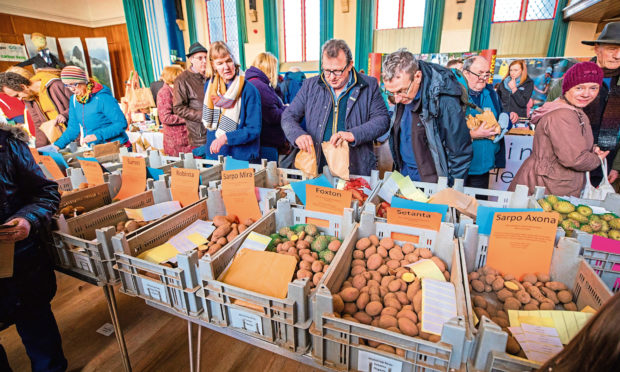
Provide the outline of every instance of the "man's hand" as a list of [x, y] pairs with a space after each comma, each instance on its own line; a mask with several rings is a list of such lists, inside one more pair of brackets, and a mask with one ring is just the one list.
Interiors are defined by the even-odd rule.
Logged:
[[350, 143], [355, 141], [354, 135], [350, 132], [341, 131], [336, 133], [331, 137], [330, 142], [333, 146], [337, 147], [339, 146], [345, 141]]
[[309, 135], [300, 135], [295, 141], [295, 143], [299, 149], [306, 152], [310, 152], [312, 151], [313, 143], [312, 137]]
[[226, 143], [227, 145], [227, 138], [226, 134], [222, 134], [222, 135], [213, 141], [210, 146], [210, 153], [213, 154], [217, 154]]
[[484, 128], [487, 122], [483, 122], [479, 127], [475, 129], [470, 131], [470, 135], [472, 139], [475, 139], [488, 138], [497, 134], [497, 132], [494, 128], [490, 128], [488, 129]]
[[510, 112], [510, 120], [512, 123], [513, 124], [517, 123], [519, 121], [519, 117], [517, 113], [515, 112]]
[[85, 136], [83, 140], [88, 143], [93, 142], [97, 140], [97, 136], [93, 134], [92, 134]]
[[619, 173], [617, 170], [612, 169], [609, 173], [608, 178], [609, 183], [612, 183], [618, 179]]
[[11, 242], [17, 242], [26, 239], [29, 235], [31, 228], [30, 222], [23, 218], [16, 218], [11, 220], [6, 223], [8, 225], [14, 225], [14, 227], [4, 229], [0, 229], [0, 241]]

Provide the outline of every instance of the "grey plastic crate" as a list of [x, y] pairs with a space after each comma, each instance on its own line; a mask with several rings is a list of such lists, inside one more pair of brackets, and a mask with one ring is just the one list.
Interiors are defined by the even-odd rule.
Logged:
[[592, 248], [592, 241], [593, 235], [581, 231], [575, 230], [573, 236], [581, 244], [582, 254], [584, 259], [592, 268], [596, 274], [600, 276], [604, 283], [611, 289], [612, 293], [620, 292], [620, 254], [612, 252]]
[[[505, 350], [508, 335], [497, 325], [485, 317], [481, 319], [477, 330], [473, 324], [473, 309], [471, 303], [471, 294], [468, 283], [467, 274], [485, 265], [486, 261], [486, 249], [483, 256], [480, 251], [480, 241], [489, 237], [478, 234], [478, 225], [468, 225], [465, 230], [465, 236], [459, 240], [465, 260], [463, 273], [464, 277], [467, 306], [471, 322], [470, 327], [475, 336], [475, 345], [472, 349], [470, 372], [479, 371], [498, 371], [505, 372], [530, 371], [539, 368], [540, 364], [518, 357], [507, 354]], [[558, 241], [553, 253], [550, 271], [551, 280], [562, 282], [572, 290], [578, 310], [590, 305], [593, 309], [599, 309], [605, 301], [612, 296], [611, 292], [586, 262], [579, 256], [580, 248], [579, 242], [572, 238], [561, 237]]]
[[[308, 279], [297, 279], [289, 284], [287, 298], [283, 299], [264, 295], [223, 283], [218, 279], [226, 267], [232, 260], [246, 238], [252, 231], [265, 235], [270, 235], [282, 227], [298, 224], [309, 223], [308, 219], [320, 219], [330, 223], [325, 227], [317, 226], [320, 231], [343, 239], [352, 229], [354, 224], [352, 209], [345, 209], [344, 216], [338, 216], [306, 210], [292, 205], [285, 199], [278, 201], [278, 208], [269, 212], [250, 229], [241, 234], [239, 239], [220, 251], [213, 257], [206, 255], [199, 261], [201, 289], [200, 295], [205, 310], [201, 316], [204, 321], [223, 327], [229, 327], [300, 354], [307, 353], [311, 344], [309, 329], [312, 322], [312, 309], [309, 304], [309, 299], [314, 293], [310, 288]], [[329, 275], [340, 254], [338, 253], [325, 274]], [[241, 305], [235, 301], [241, 301], [251, 304], [252, 308]]]
[[[372, 214], [364, 212], [360, 223], [342, 245], [335, 270], [325, 278], [313, 301], [314, 313], [314, 323], [311, 333], [313, 337], [313, 346], [312, 355], [316, 362], [330, 369], [351, 371], [355, 370], [430, 371], [464, 370], [469, 351], [468, 347], [472, 343], [468, 328], [466, 304], [461, 268], [462, 264], [458, 245], [454, 239], [453, 227], [452, 223], [442, 223], [439, 232], [389, 224], [377, 221]], [[457, 302], [457, 317], [444, 324], [440, 341], [435, 343], [368, 325], [348, 321], [333, 315], [332, 293], [337, 293], [350, 273], [353, 252], [358, 239], [375, 234], [380, 238], [394, 234], [400, 233], [419, 237], [419, 242], [414, 246], [430, 248], [433, 253], [446, 262], [451, 273], [451, 281], [455, 286]], [[361, 344], [362, 339], [371, 340], [404, 350], [404, 357], [378, 350]], [[368, 359], [374, 360], [377, 364], [373, 366], [360, 365]], [[397, 241], [399, 245], [405, 242]]]

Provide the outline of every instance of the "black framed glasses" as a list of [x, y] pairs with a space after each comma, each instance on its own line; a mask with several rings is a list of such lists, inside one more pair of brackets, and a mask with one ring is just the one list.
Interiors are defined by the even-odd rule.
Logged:
[[386, 95], [389, 97], [393, 97], [397, 95], [402, 96], [406, 96], [409, 92], [413, 83], [413, 79], [408, 86], [403, 92], [402, 88], [400, 91], [393, 93], [389, 91], [386, 90]]
[[488, 80], [491, 76], [490, 72], [483, 73], [479, 74], [475, 73], [472, 71], [468, 69], [464, 70], [474, 75], [480, 80]]
[[342, 76], [347, 68], [349, 67], [348, 63], [347, 66], [339, 70], [332, 70], [324, 69], [322, 68], [321, 70], [325, 77], [326, 77], [330, 74], [332, 74], [338, 77]]

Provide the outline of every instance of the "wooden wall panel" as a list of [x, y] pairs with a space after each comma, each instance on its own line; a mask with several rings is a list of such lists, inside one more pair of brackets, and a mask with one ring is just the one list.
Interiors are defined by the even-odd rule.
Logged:
[[[133, 66], [127, 30], [124, 24], [93, 28], [56, 22], [0, 13], [0, 42], [24, 44], [23, 33], [39, 32], [47, 36], [51, 36], [56, 38], [63, 37], [81, 37], [88, 65], [89, 61], [88, 51], [86, 47], [85, 38], [94, 37], [106, 37], [108, 41], [115, 95], [118, 100], [124, 93], [124, 82]], [[11, 62], [0, 62], [0, 71], [3, 71], [15, 63]], [[60, 45], [56, 43], [60, 54]], [[64, 60], [61, 54], [59, 59]]]
[[497, 49], [497, 53], [498, 57], [539, 57], [546, 56], [554, 20], [544, 20], [542, 21], [512, 22], [498, 23], [493, 23], [491, 27], [490, 41], [489, 46], [492, 49]]
[[412, 53], [417, 54], [421, 52], [422, 31], [422, 27], [416, 28], [393, 29], [385, 30], [374, 30], [374, 39], [373, 52], [378, 53], [390, 53], [402, 48], [406, 48]]

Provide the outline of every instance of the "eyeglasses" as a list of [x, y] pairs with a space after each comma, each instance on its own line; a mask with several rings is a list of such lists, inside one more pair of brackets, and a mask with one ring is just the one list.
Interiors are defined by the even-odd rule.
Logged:
[[64, 86], [70, 89], [72, 89], [76, 88], [78, 83], [73, 83], [75, 84], [64, 84]]
[[402, 90], [399, 91], [394, 93], [386, 90], [386, 95], [389, 97], [393, 97], [397, 95], [401, 96], [405, 96], [408, 94], [413, 83], [413, 80], [412, 80], [409, 85], [404, 91]]
[[348, 63], [345, 67], [339, 70], [334, 70], [322, 69], [322, 72], [326, 78], [329, 74], [332, 74], [338, 77], [342, 76], [344, 72], [349, 66]]
[[487, 80], [489, 79], [491, 75], [490, 72], [483, 73], [479, 74], [475, 73], [468, 69], [464, 70], [474, 75], [480, 80]]

